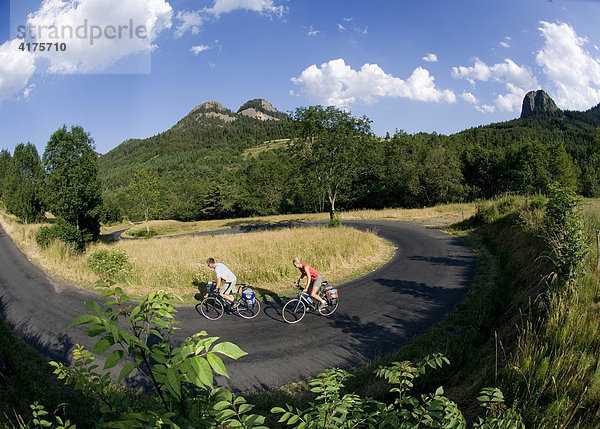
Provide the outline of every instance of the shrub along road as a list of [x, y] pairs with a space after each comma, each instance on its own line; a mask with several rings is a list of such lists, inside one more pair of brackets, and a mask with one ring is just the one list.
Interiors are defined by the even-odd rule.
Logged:
[[[328, 318], [311, 312], [299, 324], [291, 325], [284, 323], [280, 313], [285, 300], [264, 296], [260, 315], [251, 321], [227, 314], [217, 321], [210, 321], [202, 317], [193, 306], [180, 307], [176, 316], [180, 324], [174, 340], [178, 343], [186, 337], [203, 330], [226, 341], [234, 342], [249, 354], [237, 361], [225, 360], [231, 378], [217, 377], [218, 383], [235, 391], [244, 391], [278, 386], [314, 376], [328, 368], [335, 367], [349, 368], [398, 348], [439, 322], [463, 298], [475, 273], [476, 261], [469, 247], [460, 240], [443, 232], [408, 223], [385, 221], [346, 221], [345, 225], [363, 229], [374, 229], [378, 235], [394, 243], [397, 249], [392, 259], [374, 272], [339, 287], [340, 303], [338, 311]], [[34, 348], [52, 359], [70, 363], [74, 344], [81, 344], [91, 349], [96, 339], [86, 337], [84, 327], [69, 326], [77, 316], [86, 313], [84, 301], [96, 298], [92, 293], [78, 289], [52, 278], [29, 262], [0, 227], [0, 312], [15, 332]], [[303, 255], [305, 260], [318, 268], [318, 261], [312, 261], [309, 255]], [[129, 381], [135, 385], [135, 370]]]

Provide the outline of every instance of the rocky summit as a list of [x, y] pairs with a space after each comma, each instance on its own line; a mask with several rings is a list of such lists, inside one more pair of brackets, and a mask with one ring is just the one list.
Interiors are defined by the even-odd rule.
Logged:
[[552, 98], [543, 90], [539, 90], [535, 91], [531, 91], [527, 93], [523, 101], [521, 116], [523, 118], [542, 113], [554, 113], [559, 111], [559, 110]]

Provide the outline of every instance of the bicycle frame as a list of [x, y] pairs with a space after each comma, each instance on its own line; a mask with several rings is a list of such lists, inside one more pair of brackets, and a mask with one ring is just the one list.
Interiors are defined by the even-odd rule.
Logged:
[[[216, 320], [220, 318], [226, 309], [230, 309], [226, 312], [236, 314], [245, 319], [251, 319], [257, 316], [260, 312], [260, 301], [256, 300], [252, 306], [249, 306], [243, 294], [243, 290], [246, 284], [236, 284], [237, 288], [236, 292], [231, 293], [235, 300], [232, 302], [224, 298], [220, 295], [220, 291], [215, 288], [214, 282], [207, 282], [206, 287], [206, 295], [196, 307], [199, 312], [208, 319], [212, 320]], [[211, 301], [219, 305], [210, 304]]]

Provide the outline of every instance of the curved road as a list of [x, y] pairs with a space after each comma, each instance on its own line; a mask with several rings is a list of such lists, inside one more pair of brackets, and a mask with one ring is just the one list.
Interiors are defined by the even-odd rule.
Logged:
[[[175, 340], [179, 341], [201, 330], [235, 343], [250, 354], [236, 361], [226, 359], [225, 363], [231, 378], [217, 377], [217, 383], [236, 391], [245, 391], [277, 386], [311, 377], [330, 367], [349, 368], [402, 346], [440, 321], [463, 298], [475, 273], [476, 261], [469, 247], [460, 240], [442, 232], [407, 223], [386, 221], [346, 221], [345, 225], [363, 229], [374, 229], [380, 236], [393, 242], [397, 249], [393, 258], [377, 270], [361, 278], [340, 286], [340, 306], [337, 312], [328, 318], [310, 312], [298, 325], [287, 325], [281, 318], [280, 311], [284, 302], [263, 296], [261, 315], [251, 321], [227, 314], [217, 321], [205, 320], [193, 306], [180, 307], [177, 316], [180, 323]], [[29, 262], [0, 227], [0, 312], [13, 329], [31, 346], [52, 359], [70, 363], [74, 344], [85, 344], [90, 350], [95, 341], [86, 336], [83, 328], [69, 326], [78, 315], [86, 313], [83, 301], [97, 298], [92, 294], [65, 284], [51, 277]]]

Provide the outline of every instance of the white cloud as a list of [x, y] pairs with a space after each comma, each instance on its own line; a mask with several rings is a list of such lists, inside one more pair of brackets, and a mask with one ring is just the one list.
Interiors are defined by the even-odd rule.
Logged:
[[539, 30], [545, 40], [544, 47], [537, 53], [536, 60], [554, 88], [552, 94], [558, 106], [563, 108], [581, 110], [590, 108], [600, 102], [600, 59], [594, 57], [584, 49], [587, 39], [578, 36], [572, 27], [565, 23], [549, 23], [541, 20]]
[[261, 15], [281, 18], [286, 13], [287, 8], [283, 6], [276, 6], [273, 0], [214, 0], [213, 6], [194, 11], [178, 11], [175, 18], [181, 22], [177, 27], [175, 34], [175, 38], [181, 38], [188, 30], [193, 34], [198, 34], [203, 24], [210, 19], [218, 18], [223, 14], [229, 13], [238, 10], [245, 10], [259, 13]]
[[270, 15], [280, 17], [285, 13], [286, 9], [282, 6], [276, 6], [272, 0], [215, 0], [213, 7], [204, 9], [208, 12], [218, 17], [222, 14], [231, 12], [235, 10], [242, 9], [257, 12], [261, 14]]
[[318, 30], [314, 30], [312, 26], [313, 25], [311, 25], [307, 34], [309, 36], [315, 36], [319, 34], [321, 32]]
[[478, 104], [478, 100], [477, 99], [472, 93], [468, 92], [463, 92], [460, 96], [461, 98], [471, 104], [477, 105]]
[[201, 52], [211, 49], [210, 46], [206, 45], [199, 45], [195, 46], [191, 46], [193, 47], [189, 50], [195, 54], [193, 55], [197, 55]]
[[353, 20], [355, 18], [351, 17], [349, 18], [343, 18], [344, 21], [349, 22]]
[[156, 47], [153, 43], [161, 31], [171, 27], [172, 8], [165, 0], [129, 0], [125, 2], [121, 0], [45, 0], [37, 11], [28, 15], [28, 24], [29, 32], [34, 34], [38, 42], [65, 42], [67, 47], [66, 52], [37, 52], [36, 57], [42, 57], [49, 62], [48, 72], [55, 73], [100, 72], [123, 58], [133, 54], [150, 54]]
[[206, 19], [206, 18], [202, 16], [202, 11], [178, 11], [176, 15], [176, 19], [182, 22], [177, 26], [175, 33], [175, 38], [179, 38], [183, 36], [188, 29], [193, 34], [198, 34], [202, 25]]
[[360, 100], [366, 103], [375, 103], [379, 97], [398, 97], [429, 102], [445, 102], [452, 103], [456, 101], [456, 95], [451, 90], [438, 90], [435, 86], [434, 79], [425, 68], [417, 67], [408, 79], [404, 80], [385, 73], [377, 64], [364, 64], [359, 71], [353, 70], [342, 58], [323, 63], [320, 67], [313, 65], [307, 68], [297, 77], [290, 79], [293, 83], [301, 87], [301, 91], [311, 99], [326, 105], [334, 105], [340, 107], [348, 107]]
[[483, 104], [485, 105], [480, 105], [475, 108], [483, 113], [494, 113], [495, 111], [495, 106], [487, 105]]
[[504, 41], [500, 42], [499, 45], [501, 47], [508, 48], [510, 47], [510, 43], [509, 42], [513, 39], [509, 36], [505, 36]]
[[26, 100], [28, 98], [35, 87], [37, 85], [33, 84], [28, 85], [23, 91], [23, 96]]
[[469, 92], [464, 91], [460, 96], [463, 100], [471, 104], [479, 111], [483, 113], [492, 113], [496, 110], [494, 106], [486, 105], [481, 105], [479, 101], [476, 96]]
[[[475, 64], [471, 67], [453, 67], [452, 72], [452, 76], [457, 79], [467, 79], [474, 87], [477, 81], [502, 83], [508, 91], [506, 94], [498, 95], [495, 101], [496, 107], [502, 110], [513, 111], [517, 110], [521, 107], [523, 98], [526, 93], [539, 87], [537, 80], [527, 68], [519, 66], [512, 60], [507, 58], [504, 62], [489, 66], [478, 58], [475, 58]], [[490, 111], [489, 106], [485, 108], [477, 103], [476, 108], [481, 111]]]
[[[34, 54], [26, 51], [22, 51], [18, 49], [21, 40], [17, 39], [4, 42], [0, 47], [0, 102], [9, 98], [14, 94], [21, 91], [27, 84], [31, 76], [35, 70], [35, 58]], [[29, 93], [27, 87], [24, 92], [25, 98]], [[28, 91], [26, 96], [25, 91]]]
[[428, 53], [425, 57], [421, 58], [425, 61], [428, 62], [438, 62], [438, 60], [437, 55], [432, 53]]
[[362, 35], [367, 35], [368, 33], [368, 28], [366, 25], [363, 29], [356, 27], [354, 29], [356, 32]]

